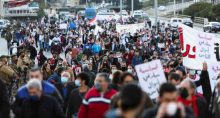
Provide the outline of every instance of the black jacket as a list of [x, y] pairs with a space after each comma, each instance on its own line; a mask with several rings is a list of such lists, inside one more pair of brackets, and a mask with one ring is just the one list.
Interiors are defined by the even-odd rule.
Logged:
[[202, 71], [200, 76], [200, 80], [196, 81], [195, 83], [197, 87], [201, 85], [202, 87], [203, 93], [206, 93], [204, 94], [203, 95], [207, 102], [207, 104], [210, 104], [211, 96], [212, 96], [212, 92], [209, 78], [209, 74], [208, 71]]
[[9, 118], [10, 108], [9, 98], [8, 97], [7, 90], [6, 86], [1, 79], [0, 77], [0, 92], [1, 90], [0, 95], [0, 118]]
[[66, 93], [64, 93], [64, 85], [61, 83], [57, 84], [55, 84], [55, 85], [62, 97], [64, 101], [64, 111], [66, 111], [68, 100], [69, 102], [69, 97], [73, 89], [76, 88], [75, 84], [73, 83], [68, 83], [66, 87]]
[[71, 92], [70, 97], [68, 103], [66, 115], [66, 118], [72, 118], [72, 114], [73, 115], [79, 112], [80, 105], [82, 104], [82, 101], [86, 93], [79, 93], [79, 89], [77, 88], [75, 89]]
[[58, 101], [54, 98], [50, 96], [44, 95], [43, 95], [39, 101], [35, 102], [34, 102], [30, 100], [25, 100], [22, 105], [22, 111], [21, 118], [65, 118], [65, 116], [61, 106], [59, 105]]

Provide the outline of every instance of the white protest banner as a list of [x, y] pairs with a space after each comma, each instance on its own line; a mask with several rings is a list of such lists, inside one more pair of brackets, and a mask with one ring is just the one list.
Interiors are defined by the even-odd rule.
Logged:
[[198, 31], [185, 25], [181, 24], [180, 24], [178, 29], [179, 33], [179, 37], [181, 45], [181, 50], [183, 58], [183, 65], [191, 69], [200, 70], [202, 69], [202, 65], [204, 61], [209, 62], [217, 62], [215, 53], [214, 52], [214, 43], [216, 39], [212, 34], [201, 32], [203, 31]]
[[116, 24], [116, 31], [120, 33], [130, 33], [128, 32], [133, 33], [134, 33], [138, 30], [143, 29], [145, 27], [144, 23], [140, 23], [136, 24], [128, 24], [124, 25]]
[[60, 24], [59, 28], [62, 29], [67, 29], [68, 27], [66, 23], [61, 23], [63, 24]]
[[149, 95], [151, 99], [154, 99], [158, 97], [159, 93], [158, 94], [159, 88], [161, 84], [166, 82], [166, 80], [162, 66], [160, 60], [156, 60], [154, 61], [153, 61], [146, 63], [135, 66], [136, 71], [139, 79], [139, 83], [143, 90]]
[[213, 91], [216, 84], [216, 82], [217, 78], [220, 73], [220, 62], [216, 62], [218, 63], [209, 63], [208, 66], [209, 77], [212, 90]]

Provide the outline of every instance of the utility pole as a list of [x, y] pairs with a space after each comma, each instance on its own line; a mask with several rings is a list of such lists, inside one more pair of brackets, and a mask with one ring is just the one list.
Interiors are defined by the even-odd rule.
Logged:
[[176, 15], [176, 0], [174, 0], [174, 18]]
[[[184, 9], [182, 7], [182, 16], [183, 14]], [[182, 6], [184, 4], [184, 0], [182, 0]]]
[[122, 21], [122, 0], [120, 0], [120, 17]]
[[133, 15], [134, 11], [134, 0], [131, 0], [131, 15]]
[[45, 8], [47, 8], [47, 0], [44, 0]]
[[157, 12], [158, 10], [158, 1], [156, 0], [154, 0], [154, 13], [155, 19], [156, 33], [157, 33], [158, 28], [157, 24], [158, 16]]

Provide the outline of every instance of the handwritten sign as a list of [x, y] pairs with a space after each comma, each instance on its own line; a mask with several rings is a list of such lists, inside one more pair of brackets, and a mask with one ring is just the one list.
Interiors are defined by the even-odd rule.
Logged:
[[166, 82], [166, 80], [162, 66], [160, 60], [157, 60], [146, 63], [139, 65], [135, 66], [136, 71], [138, 76], [140, 85], [145, 92], [149, 95], [151, 99], [153, 99], [157, 98], [159, 94], [158, 95], [159, 88], [161, 84]]
[[218, 75], [220, 74], [220, 62], [216, 62], [218, 63], [208, 63], [208, 69], [210, 82], [212, 90], [213, 91], [215, 87]]
[[197, 45], [196, 49], [197, 47], [196, 55], [197, 59], [203, 61], [216, 61], [216, 57], [214, 51], [214, 35], [212, 34], [206, 33], [202, 33], [198, 32], [196, 37], [198, 38], [197, 44], [196, 47]]

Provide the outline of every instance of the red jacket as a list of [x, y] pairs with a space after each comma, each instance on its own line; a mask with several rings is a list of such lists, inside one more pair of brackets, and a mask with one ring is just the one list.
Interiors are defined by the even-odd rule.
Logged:
[[79, 111], [78, 118], [103, 118], [107, 110], [109, 109], [109, 105], [111, 101], [112, 96], [116, 93], [116, 91], [112, 89], [111, 89], [102, 96], [101, 95], [97, 90], [96, 88], [91, 88], [86, 95], [81, 106]]

